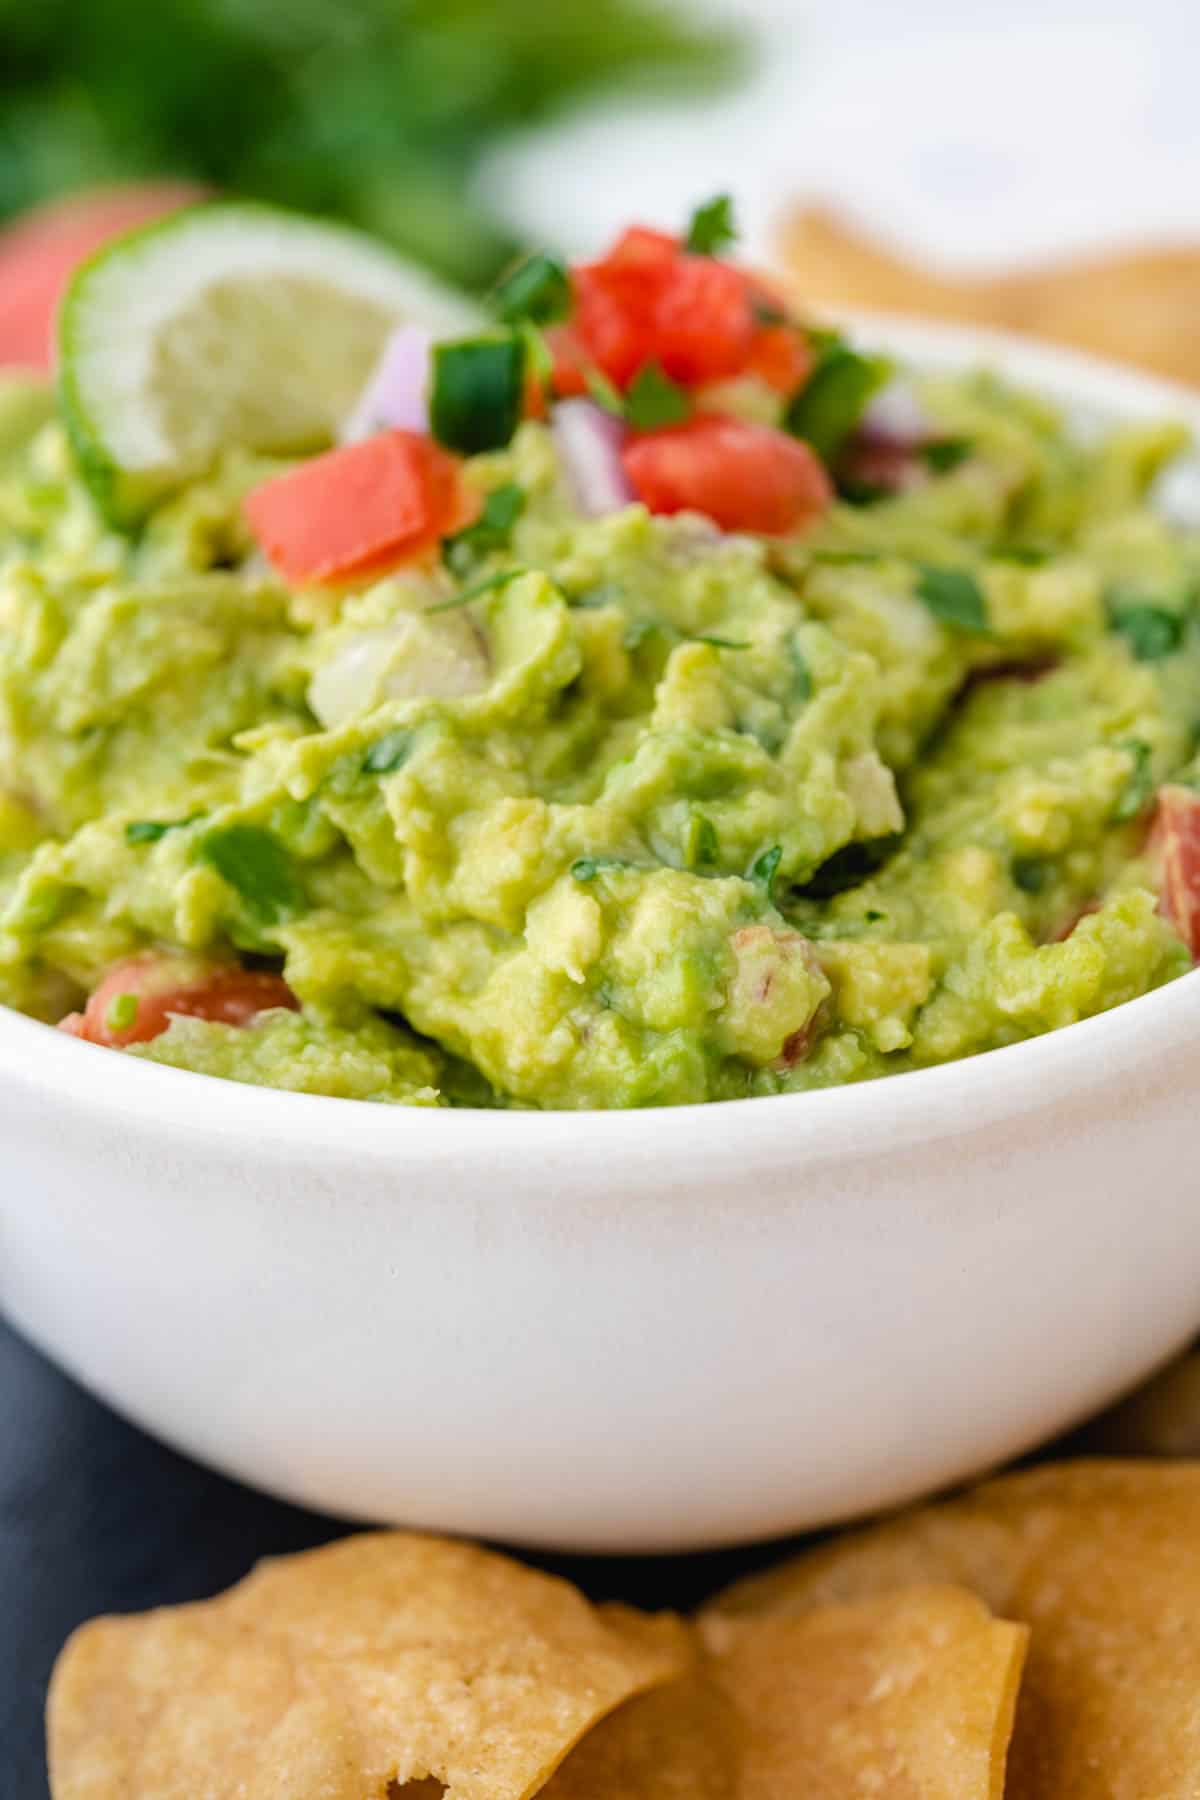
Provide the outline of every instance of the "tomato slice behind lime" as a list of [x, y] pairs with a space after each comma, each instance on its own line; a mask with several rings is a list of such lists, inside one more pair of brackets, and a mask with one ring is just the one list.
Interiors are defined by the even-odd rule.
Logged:
[[49, 373], [53, 362], [53, 323], [59, 299], [75, 266], [113, 237], [205, 197], [205, 190], [190, 183], [165, 181], [124, 186], [76, 195], [30, 211], [0, 232], [0, 366], [16, 366]]

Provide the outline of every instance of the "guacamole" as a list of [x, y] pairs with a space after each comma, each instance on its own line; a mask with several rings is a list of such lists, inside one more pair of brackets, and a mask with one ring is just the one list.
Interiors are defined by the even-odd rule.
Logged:
[[[392, 1103], [616, 1109], [796, 1092], [959, 1059], [1065, 1025], [1155, 988], [1191, 966], [1189, 948], [1161, 908], [1151, 821], [1162, 785], [1186, 791], [1200, 774], [1200, 544], [1163, 521], [1145, 497], [1181, 434], [1139, 425], [1083, 445], [1046, 406], [983, 373], [919, 384], [929, 436], [886, 492], [842, 476], [842, 497], [790, 535], [723, 530], [697, 511], [653, 512], [641, 503], [586, 517], [574, 500], [552, 426], [526, 419], [506, 446], [461, 463], [472, 522], [401, 566], [328, 586], [282, 580], [254, 542], [243, 500], [289, 464], [235, 449], [158, 505], [135, 535], [103, 523], [45, 390], [12, 381], [0, 392], [0, 1001], [50, 1022], [86, 1002], [114, 968], [151, 953], [269, 974], [289, 1000], [249, 1015], [183, 1006], [125, 1054], [245, 1082]], [[118, 1044], [128, 996], [118, 991], [107, 1012]]]

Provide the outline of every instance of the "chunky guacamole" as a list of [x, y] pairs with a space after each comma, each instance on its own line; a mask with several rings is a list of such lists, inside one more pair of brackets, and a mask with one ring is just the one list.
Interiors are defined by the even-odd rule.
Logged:
[[[1193, 960], [1178, 909], [1165, 908], [1156, 798], [1165, 787], [1185, 803], [1200, 772], [1200, 544], [1162, 519], [1146, 497], [1181, 434], [1138, 425], [1085, 445], [1042, 403], [983, 373], [917, 383], [923, 434], [902, 445], [863, 429], [824, 458], [839, 491], [788, 532], [721, 528], [706, 510], [640, 501], [584, 511], [554, 417], [526, 417], [503, 447], [454, 458], [462, 501], [450, 528], [394, 564], [307, 582], [285, 577], [249, 497], [316, 465], [230, 447], [130, 529], [106, 525], [47, 391], [12, 381], [0, 392], [0, 1001], [52, 1022], [104, 995], [106, 1038], [130, 1055], [251, 1083], [386, 1102], [610, 1109], [797, 1092], [958, 1059], [1071, 1023], [1172, 980]], [[777, 403], [769, 372], [686, 402], [744, 420]], [[202, 1004], [209, 967], [263, 980], [262, 1004]], [[143, 982], [119, 971], [154, 966], [166, 1001], [153, 1033], [134, 1029]], [[676, 448], [691, 428], [678, 418], [641, 425]], [[648, 395], [698, 387], [657, 371]]]

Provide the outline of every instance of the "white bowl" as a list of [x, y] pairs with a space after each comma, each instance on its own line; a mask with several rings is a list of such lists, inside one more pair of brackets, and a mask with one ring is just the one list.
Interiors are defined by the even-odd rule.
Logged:
[[[201, 1459], [289, 1498], [339, 1512], [570, 1549], [649, 1550], [700, 1548], [826, 1523], [908, 1498], [1018, 1453], [1112, 1398], [1180, 1346], [1200, 1323], [1200, 972], [1099, 1018], [974, 1060], [837, 1091], [663, 1111], [600, 1114], [426, 1113], [253, 1089], [124, 1059], [0, 1009], [0, 1301], [17, 1326], [122, 1412]], [[1017, 340], [890, 322], [867, 327], [870, 338], [928, 365], [985, 359], [1063, 399], [1085, 420], [1173, 413], [1200, 424], [1200, 401], [1160, 383]]]

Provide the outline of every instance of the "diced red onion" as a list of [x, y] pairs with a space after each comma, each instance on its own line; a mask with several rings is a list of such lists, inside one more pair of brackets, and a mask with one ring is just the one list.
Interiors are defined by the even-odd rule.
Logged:
[[592, 401], [581, 398], [563, 400], [552, 409], [551, 428], [570, 487], [581, 512], [587, 517], [598, 517], [629, 505], [635, 497], [620, 457], [625, 434], [623, 424]]
[[343, 427], [340, 438], [343, 443], [353, 443], [383, 430], [397, 429], [421, 432], [428, 430], [428, 391], [434, 334], [421, 326], [406, 325], [395, 330], [388, 339], [380, 358], [363, 392]]

